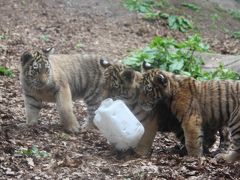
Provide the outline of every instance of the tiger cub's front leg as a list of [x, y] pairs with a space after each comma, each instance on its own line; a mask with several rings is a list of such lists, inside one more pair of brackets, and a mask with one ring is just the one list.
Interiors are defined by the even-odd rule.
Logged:
[[39, 117], [39, 113], [41, 109], [42, 105], [42, 102], [34, 97], [29, 95], [26, 95], [25, 93], [24, 98], [24, 102], [25, 106], [26, 116], [27, 125], [36, 125], [38, 122]]
[[184, 119], [182, 121], [182, 127], [184, 131], [185, 141], [185, 145], [187, 149], [188, 155], [193, 156], [201, 156], [203, 152], [202, 143], [203, 134], [202, 133], [202, 119], [198, 113], [192, 113]]
[[138, 155], [145, 156], [149, 155], [150, 153], [151, 148], [155, 137], [158, 130], [158, 123], [157, 118], [153, 118], [155, 119], [148, 119], [144, 122], [142, 123], [144, 127], [144, 133], [137, 146], [134, 150]]
[[57, 108], [59, 112], [60, 118], [64, 129], [69, 132], [79, 132], [80, 125], [79, 124], [74, 114], [73, 113], [73, 106], [71, 92], [68, 84], [64, 84], [60, 89], [57, 94], [56, 97]]

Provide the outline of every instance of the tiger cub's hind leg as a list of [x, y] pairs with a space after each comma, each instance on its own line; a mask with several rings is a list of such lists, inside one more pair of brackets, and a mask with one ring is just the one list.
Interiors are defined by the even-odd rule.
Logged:
[[26, 115], [26, 120], [27, 125], [36, 125], [38, 122], [39, 117], [39, 113], [41, 109], [42, 103], [41, 101], [32, 96], [26, 95], [24, 95], [24, 100]]
[[226, 151], [230, 145], [229, 131], [227, 127], [221, 127], [223, 128], [219, 129], [220, 142], [219, 147], [221, 151]]
[[57, 107], [60, 117], [63, 127], [67, 132], [74, 132], [72, 133], [79, 132], [79, 130], [80, 126], [74, 114], [73, 113], [73, 106], [71, 92], [69, 86], [66, 84], [64, 84], [64, 85], [59, 91], [56, 96], [56, 99]]
[[229, 152], [226, 154], [219, 154], [215, 157], [218, 159], [222, 159], [228, 162], [233, 162], [237, 160], [240, 160], [240, 107], [239, 102], [237, 102], [237, 106], [232, 113], [229, 119], [228, 125], [230, 133], [230, 138], [232, 143], [230, 148], [229, 146]]
[[87, 105], [87, 110], [88, 116], [82, 127], [83, 130], [96, 129], [96, 127], [93, 121], [95, 114], [96, 109], [100, 106], [101, 100], [98, 98], [94, 96], [95, 98], [88, 101], [85, 101]]

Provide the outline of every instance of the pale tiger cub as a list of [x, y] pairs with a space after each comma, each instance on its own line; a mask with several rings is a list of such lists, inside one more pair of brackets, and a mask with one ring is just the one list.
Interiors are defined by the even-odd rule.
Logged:
[[42, 107], [42, 102], [56, 102], [57, 109], [64, 129], [69, 132], [78, 132], [80, 127], [80, 126], [73, 112], [72, 101], [78, 98], [82, 98], [86, 102], [89, 116], [88, 121], [83, 125], [87, 128], [93, 127], [93, 120], [94, 112], [99, 105], [102, 99], [101, 92], [103, 81], [103, 75], [104, 65], [100, 65], [100, 57], [93, 55], [82, 55], [78, 54], [68, 55], [62, 54], [50, 55], [53, 49], [49, 47], [49, 49], [34, 52], [33, 54], [27, 51], [21, 57], [21, 67], [20, 78], [23, 91], [24, 101], [26, 114], [27, 124], [32, 125], [37, 124], [39, 117], [39, 112]]
[[204, 81], [199, 81], [192, 78], [181, 75], [175, 75], [175, 74], [157, 69], [152, 69], [144, 73], [140, 85], [141, 92], [139, 104], [146, 110], [150, 110], [154, 108], [159, 101], [164, 102], [171, 110], [173, 114], [175, 114], [183, 129], [185, 138], [185, 144], [189, 155], [196, 156], [201, 156], [203, 151], [202, 145], [202, 141], [204, 134], [204, 128], [206, 127], [214, 134], [225, 125], [228, 125], [232, 142], [232, 147], [227, 154], [218, 154], [217, 157], [227, 161], [232, 162], [240, 159], [240, 104], [239, 106], [240, 81], [233, 81], [229, 80], [221, 81], [214, 80]]

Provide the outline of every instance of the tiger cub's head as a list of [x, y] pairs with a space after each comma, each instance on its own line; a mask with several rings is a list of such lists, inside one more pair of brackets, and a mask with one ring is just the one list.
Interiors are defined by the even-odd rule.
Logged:
[[104, 74], [105, 84], [104, 88], [105, 94], [108, 98], [109, 97], [116, 99], [121, 99], [125, 101], [128, 101], [134, 98], [138, 95], [139, 95], [139, 90], [138, 85], [136, 81], [141, 78], [141, 73], [137, 72], [130, 68], [122, 64], [111, 64], [105, 61], [106, 60], [101, 60], [100, 64], [105, 68]]
[[148, 64], [144, 62], [143, 64], [143, 68], [145, 72], [142, 74], [142, 78], [140, 82], [139, 81], [140, 89], [139, 104], [144, 110], [148, 111], [152, 110], [159, 101], [164, 100], [170, 97], [171, 96], [170, 87], [169, 75], [167, 72], [159, 70], [160, 69], [152, 69]]
[[41, 51], [35, 51], [35, 52], [31, 54], [31, 53], [27, 51], [22, 54], [21, 59], [21, 75], [24, 79], [27, 85], [28, 84], [31, 88], [40, 89], [42, 88], [48, 83], [51, 71], [51, 65], [49, 61], [49, 55], [52, 53], [53, 49], [54, 48], [47, 48], [49, 49], [44, 49]]

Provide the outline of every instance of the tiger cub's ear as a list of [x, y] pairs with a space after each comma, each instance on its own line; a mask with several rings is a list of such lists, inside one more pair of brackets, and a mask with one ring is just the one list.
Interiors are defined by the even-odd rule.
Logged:
[[154, 84], [159, 86], [163, 86], [166, 87], [167, 85], [168, 80], [167, 77], [166, 77], [162, 74], [158, 74], [154, 76], [153, 81]]
[[21, 62], [23, 67], [29, 60], [31, 60], [33, 58], [32, 54], [29, 52], [27, 51], [23, 53], [21, 57]]
[[150, 63], [149, 63], [145, 61], [144, 60], [141, 68], [141, 72], [146, 72], [148, 70], [153, 69], [153, 68]]
[[100, 60], [100, 65], [105, 68], [109, 67], [111, 64], [106, 60], [102, 58]]
[[128, 69], [124, 70], [121, 74], [121, 77], [125, 84], [126, 83], [127, 85], [131, 85], [133, 82], [135, 77], [135, 73], [134, 70], [130, 69]]
[[52, 47], [48, 48], [44, 49], [43, 47], [42, 51], [43, 53], [49, 56], [49, 55], [54, 53], [54, 48]]

